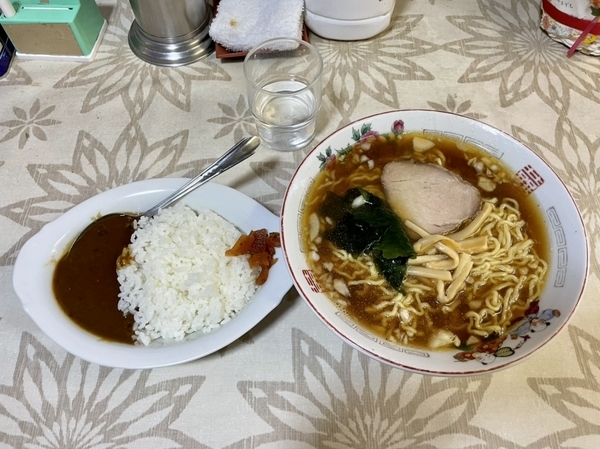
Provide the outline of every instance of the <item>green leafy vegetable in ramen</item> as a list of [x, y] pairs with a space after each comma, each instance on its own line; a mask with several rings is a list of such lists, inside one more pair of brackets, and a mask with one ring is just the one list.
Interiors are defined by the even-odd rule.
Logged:
[[326, 238], [339, 248], [351, 254], [356, 257], [362, 254], [369, 254], [373, 259], [379, 271], [394, 289], [401, 290], [404, 277], [406, 273], [408, 259], [416, 255], [411, 242], [399, 218], [384, 203], [381, 199], [362, 188], [354, 188], [347, 191], [343, 197], [329, 191], [320, 211], [321, 216], [327, 217], [337, 224], [326, 234]]

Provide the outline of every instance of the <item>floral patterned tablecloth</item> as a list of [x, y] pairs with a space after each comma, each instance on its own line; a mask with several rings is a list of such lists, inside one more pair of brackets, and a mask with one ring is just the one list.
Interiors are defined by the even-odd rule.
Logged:
[[[0, 81], [0, 391], [0, 448], [264, 448], [306, 449], [311, 448], [600, 448], [600, 326], [598, 229], [600, 216], [600, 59], [578, 54], [567, 60], [565, 48], [540, 30], [540, 0], [398, 0], [391, 27], [376, 38], [360, 42], [332, 42], [310, 35], [325, 63], [323, 108], [318, 121], [317, 142], [342, 125], [366, 115], [398, 108], [423, 108], [450, 111], [476, 118], [515, 136], [544, 158], [563, 179], [581, 209], [591, 241], [591, 273], [579, 310], [559, 336], [530, 360], [494, 375], [449, 379], [410, 374], [373, 361], [345, 344], [321, 324], [292, 288], [279, 307], [247, 335], [211, 356], [179, 366], [149, 370], [123, 370], [97, 366], [70, 355], [44, 335], [27, 316], [12, 288], [13, 266], [20, 247], [45, 224], [87, 198], [118, 185], [154, 177], [189, 176], [253, 129], [245, 94], [240, 61], [220, 61], [213, 56], [183, 68], [158, 68], [136, 59], [126, 42], [133, 16], [128, 1], [102, 1], [99, 8], [110, 23], [94, 61], [85, 63], [16, 60], [7, 77]], [[282, 154], [262, 149], [248, 162], [222, 176], [218, 181], [240, 190], [278, 214], [286, 184], [305, 152]]]

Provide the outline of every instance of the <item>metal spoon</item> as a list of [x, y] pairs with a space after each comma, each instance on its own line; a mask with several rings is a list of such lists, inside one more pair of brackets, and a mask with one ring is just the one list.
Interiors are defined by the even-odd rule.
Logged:
[[220, 158], [183, 186], [168, 197], [141, 215], [147, 217], [153, 217], [160, 209], [165, 208], [179, 200], [192, 191], [253, 155], [261, 140], [256, 136], [250, 136], [242, 139], [238, 142]]
[[112, 213], [100, 217], [86, 227], [75, 240], [71, 246], [71, 249], [82, 236], [96, 227], [101, 226], [103, 221], [110, 217], [117, 215], [128, 215], [137, 218], [144, 216], [151, 218], [161, 209], [165, 208], [179, 200], [186, 195], [212, 179], [240, 163], [253, 155], [260, 142], [260, 138], [254, 136], [244, 138], [239, 141], [221, 157], [184, 185], [159, 203], [142, 214]]

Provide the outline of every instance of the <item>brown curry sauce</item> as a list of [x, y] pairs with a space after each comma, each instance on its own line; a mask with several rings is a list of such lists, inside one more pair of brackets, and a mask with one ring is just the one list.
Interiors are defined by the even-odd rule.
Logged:
[[117, 308], [119, 289], [116, 271], [117, 261], [123, 250], [129, 243], [134, 230], [133, 225], [135, 218], [129, 215], [109, 214], [98, 219], [78, 237], [71, 248], [57, 262], [53, 278], [53, 291], [57, 301], [67, 316], [84, 329], [103, 339], [124, 343], [133, 344], [133, 317], [130, 313], [126, 316]]

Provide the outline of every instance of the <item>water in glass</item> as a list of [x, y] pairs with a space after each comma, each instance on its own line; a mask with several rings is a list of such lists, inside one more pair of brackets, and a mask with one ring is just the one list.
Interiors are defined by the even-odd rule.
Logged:
[[[285, 151], [294, 151], [302, 148], [308, 144], [315, 134], [315, 121], [318, 108], [314, 93], [310, 89], [306, 89], [307, 84], [301, 80], [296, 79], [272, 80], [262, 87], [262, 92], [256, 92], [254, 111], [257, 119], [257, 129], [262, 140], [273, 148]], [[270, 94], [264, 91], [273, 92], [274, 96]]]

